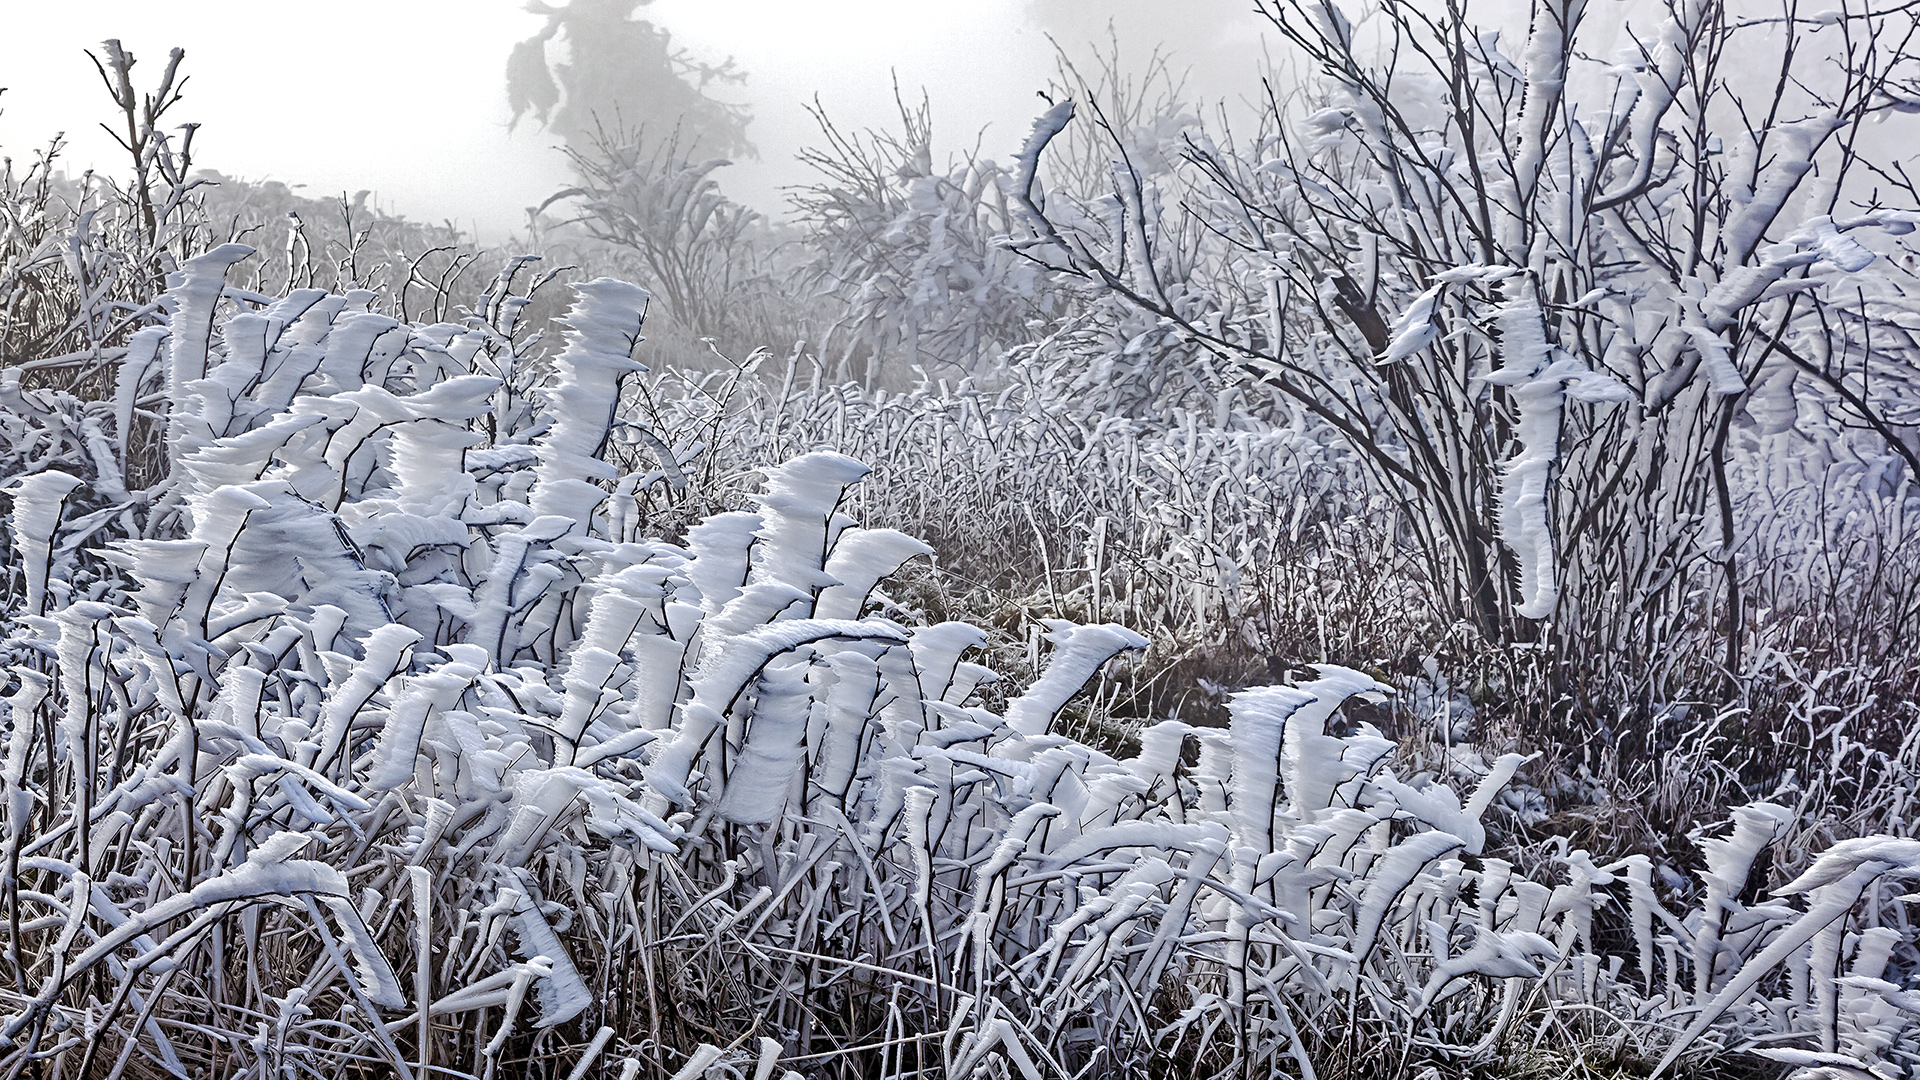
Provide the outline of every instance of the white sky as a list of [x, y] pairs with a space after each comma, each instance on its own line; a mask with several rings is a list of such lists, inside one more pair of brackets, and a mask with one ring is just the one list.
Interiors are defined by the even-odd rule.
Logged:
[[[199, 121], [195, 162], [231, 175], [299, 184], [314, 198], [371, 187], [381, 207], [420, 220], [449, 220], [493, 238], [523, 221], [523, 211], [566, 182], [552, 137], [529, 121], [509, 136], [503, 77], [508, 51], [544, 24], [514, 0], [330, 0], [313, 4], [235, 0], [83, 0], [71, 6], [41, 2], [10, 11], [0, 53], [0, 151], [22, 160], [58, 130], [68, 134], [67, 167], [124, 171], [119, 151], [98, 127], [112, 106], [83, 50], [114, 36], [136, 54], [135, 86], [149, 88], [175, 44], [186, 49], [187, 94], [171, 115], [178, 122]], [[892, 118], [892, 71], [910, 94], [929, 86], [941, 150], [971, 145], [976, 131], [992, 122], [982, 149], [990, 156], [1008, 158], [1043, 105], [1034, 95], [1052, 68], [1050, 46], [1028, 16], [1028, 0], [660, 0], [639, 10], [705, 59], [734, 55], [751, 77], [745, 89], [757, 117], [749, 130], [762, 155], [721, 175], [734, 196], [766, 210], [780, 209], [779, 186], [808, 178], [792, 158], [814, 131], [800, 104], [817, 93], [843, 129], [885, 124]]]
[[[67, 4], [2, 0], [10, 5], [0, 50], [0, 151], [22, 160], [59, 130], [68, 134], [67, 168], [125, 172], [121, 152], [97, 126], [109, 117], [110, 101], [84, 51], [116, 36], [137, 55], [136, 86], [150, 88], [175, 44], [186, 49], [187, 94], [171, 116], [175, 123], [200, 122], [195, 162], [233, 176], [299, 183], [312, 198], [371, 188], [380, 207], [420, 221], [449, 220], [494, 242], [524, 222], [524, 211], [567, 183], [564, 161], [532, 118], [509, 135], [503, 73], [510, 49], [545, 24], [515, 0], [82, 0]], [[741, 91], [756, 115], [748, 132], [761, 154], [719, 174], [731, 195], [769, 213], [784, 209], [780, 188], [812, 179], [793, 156], [819, 138], [802, 106], [817, 94], [842, 131], [894, 126], [893, 76], [912, 101], [924, 85], [932, 98], [937, 154], [973, 147], [1002, 162], [1011, 156], [1044, 104], [1035, 96], [1055, 69], [1046, 29], [1080, 56], [1113, 18], [1131, 57], [1165, 41], [1201, 98], [1257, 92], [1262, 23], [1247, 0], [651, 0], [636, 13], [670, 30], [678, 43], [713, 63], [732, 55], [751, 78]], [[1478, 13], [1523, 12], [1526, 0], [1474, 0]]]

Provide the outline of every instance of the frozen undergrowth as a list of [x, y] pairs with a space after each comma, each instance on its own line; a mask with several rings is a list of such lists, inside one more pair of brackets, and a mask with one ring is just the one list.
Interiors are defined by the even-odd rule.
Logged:
[[[11, 683], [0, 767], [6, 921], [0, 1071], [73, 1075], [682, 1075], [1243, 1075], [1482, 1069], [1530, 1047], [1673, 1070], [1751, 1045], [1812, 1075], [1892, 1075], [1914, 1065], [1914, 949], [1901, 882], [1920, 871], [1915, 842], [1879, 836], [1838, 843], [1767, 903], [1746, 888], [1786, 811], [1763, 803], [1738, 812], [1732, 837], [1707, 845], [1705, 901], [1692, 912], [1662, 906], [1644, 855], [1602, 864], [1570, 847], [1543, 881], [1483, 852], [1482, 815], [1519, 762], [1504, 758], [1473, 791], [1395, 774], [1392, 744], [1364, 726], [1342, 738], [1327, 729], [1343, 700], [1383, 689], [1346, 668], [1235, 698], [1231, 728], [1147, 727], [1136, 755], [1120, 759], [1052, 731], [1064, 704], [1107, 658], [1144, 640], [1120, 626], [1053, 624], [1050, 664], [998, 714], [975, 703], [987, 670], [962, 658], [983, 636], [959, 623], [907, 627], [866, 613], [871, 586], [925, 549], [902, 535], [859, 528], [839, 508], [865, 468], [838, 453], [809, 453], [769, 472], [756, 509], [712, 516], [679, 546], [648, 537], [625, 500], [644, 482], [603, 464], [613, 389], [633, 365], [645, 294], [611, 281], [580, 286], [565, 350], [543, 361], [517, 332], [511, 271], [465, 323], [411, 327], [314, 290], [269, 299], [220, 289], [230, 248], [188, 265], [176, 279], [149, 368], [123, 373], [134, 409], [161, 410], [179, 466], [156, 486], [130, 492], [89, 405], [21, 412], [10, 543], [25, 577], [6, 627]], [[1594, 932], [1603, 911], [1624, 910], [1633, 940], [1619, 947]]]
[[[1902, 629], [1913, 607], [1910, 488], [1887, 457], [1859, 453], [1804, 382], [1775, 379], [1751, 406], [1761, 423], [1732, 430], [1729, 479], [1736, 512], [1752, 532], [1739, 561], [1746, 596], [1736, 700], [1721, 697], [1720, 628], [1707, 595], [1671, 611], [1647, 604], [1662, 646], [1642, 659], [1640, 631], [1609, 624], [1632, 642], [1557, 659], [1525, 643], [1506, 648], [1444, 618], [1433, 580], [1420, 570], [1388, 502], [1370, 491], [1354, 454], [1321, 425], [1245, 391], [1185, 395], [1154, 418], [1117, 415], [1066, 384], [1078, 360], [1060, 356], [1057, 369], [1012, 369], [1009, 385], [929, 384], [899, 393], [829, 382], [802, 362], [747, 364], [748, 374], [657, 371], [628, 384], [636, 423], [615, 433], [624, 467], [656, 482], [636, 488], [653, 520], [696, 521], [701, 510], [736, 504], [759, 471], [816, 446], [831, 445], [873, 467], [874, 480], [851, 491], [845, 510], [865, 523], [905, 529], [939, 549], [938, 571], [917, 570], [885, 587], [899, 609], [1020, 630], [1052, 616], [1124, 623], [1154, 640], [1148, 654], [1102, 682], [1118, 714], [1224, 723], [1224, 711], [1198, 681], [1229, 688], [1267, 677], [1270, 656], [1281, 662], [1338, 662], [1405, 679], [1435, 659], [1484, 710], [1482, 733], [1560, 748], [1625, 796], [1672, 759], [1673, 739], [1709, 715], [1728, 712], [1707, 765], [1735, 767], [1756, 795], [1771, 796], [1789, 770], [1807, 783], [1844, 757], [1897, 783], [1915, 748], [1900, 751], [1912, 665]], [[1537, 386], [1573, 409], [1611, 384], [1559, 388], [1565, 361]], [[1728, 798], [1699, 797], [1672, 833], [1724, 812]], [[1874, 831], [1902, 818], [1872, 813], [1851, 831]], [[994, 660], [1013, 671], [1028, 659], [1017, 645]], [[1564, 583], [1585, 592], [1613, 588], [1602, 576]], [[1535, 480], [1551, 471], [1538, 455], [1526, 460]], [[1656, 732], [1677, 710], [1695, 721]], [[1842, 536], [1847, 558], [1829, 557]]]

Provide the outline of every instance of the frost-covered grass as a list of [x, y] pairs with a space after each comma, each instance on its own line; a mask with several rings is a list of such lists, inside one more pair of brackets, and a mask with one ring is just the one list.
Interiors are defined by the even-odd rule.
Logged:
[[[845, 508], [864, 523], [902, 528], [935, 546], [934, 565], [914, 564], [886, 593], [898, 612], [979, 621], [1012, 637], [994, 656], [1010, 673], [1033, 668], [1027, 640], [1049, 616], [1121, 622], [1153, 640], [1147, 654], [1113, 669], [1099, 687], [1117, 718], [1224, 723], [1219, 690], [1268, 681], [1291, 666], [1329, 662], [1362, 668], [1406, 691], [1379, 720], [1394, 736], [1434, 734], [1450, 695], [1473, 709], [1475, 737], [1545, 751], [1544, 776], [1584, 768], [1629, 802], [1645, 798], [1659, 835], [1681, 857], [1683, 835], [1750, 795], [1800, 799], [1823, 814], [1828, 779], [1849, 776], [1851, 833], [1896, 827], [1902, 811], [1876, 794], [1901, 791], [1913, 756], [1911, 702], [1920, 666], [1905, 642], [1912, 626], [1913, 546], [1900, 538], [1907, 499], [1848, 482], [1859, 462], [1820, 463], [1819, 440], [1787, 431], [1751, 441], [1735, 460], [1736, 490], [1757, 521], [1741, 640], [1742, 668], [1729, 679], [1721, 665], [1724, 615], [1706, 596], [1665, 617], [1652, 664], [1600, 646], [1590, 654], [1558, 658], [1527, 642], [1504, 646], [1444, 617], [1445, 602], [1399, 535], [1386, 500], [1369, 497], [1355, 457], [1330, 431], [1254, 397], [1189, 395], [1160, 418], [1119, 415], [1078, 395], [1070, 370], [1029, 371], [1006, 387], [934, 384], [899, 393], [830, 382], [809, 364], [763, 356], [742, 373], [653, 372], [628, 388], [633, 405], [615, 457], [637, 473], [671, 456], [679, 471], [640, 493], [650, 520], [683, 523], [737, 503], [763, 470], [815, 447], [833, 446], [872, 466], [876, 478], [851, 492]], [[1435, 674], [1455, 689], [1436, 698], [1411, 692]], [[1804, 477], [1808, 457], [1835, 479], [1818, 485]], [[1850, 537], [1838, 558], [1819, 533]], [[1573, 807], [1591, 792], [1567, 789]], [[1126, 723], [1105, 744], [1124, 743]]]
[[154, 486], [127, 492], [110, 433], [125, 404], [22, 396], [9, 529], [16, 578], [6, 644], [13, 684], [3, 746], [6, 968], [0, 1064], [12, 1074], [695, 1076], [729, 1068], [758, 1075], [1449, 1075], [1553, 1057], [1563, 1068], [1709, 1070], [1735, 1046], [1803, 1065], [1911, 1067], [1914, 948], [1901, 883], [1920, 870], [1916, 841], [1880, 836], [1838, 842], [1764, 899], [1760, 863], [1793, 834], [1794, 811], [1764, 802], [1737, 811], [1730, 835], [1703, 842], [1703, 889], [1684, 904], [1648, 855], [1563, 848], [1525, 873], [1488, 843], [1525, 795], [1505, 793], [1524, 759], [1455, 752], [1439, 775], [1411, 771], [1388, 738], [1339, 714], [1387, 687], [1337, 665], [1235, 697], [1224, 729], [1159, 721], [1118, 754], [1057, 732], [1066, 704], [1113, 655], [1147, 642], [1121, 625], [1053, 623], [1040, 673], [981, 707], [989, 670], [965, 658], [987, 635], [958, 621], [909, 625], [875, 614], [876, 587], [926, 546], [842, 512], [867, 467], [842, 454], [814, 451], [767, 470], [752, 508], [712, 513], [671, 544], [651, 534], [637, 493], [673, 489], [672, 469], [623, 470], [604, 455], [633, 362], [646, 294], [605, 279], [579, 286], [564, 350], [545, 358], [521, 330], [510, 271], [463, 322], [410, 326], [315, 289], [269, 298], [223, 285], [246, 251], [227, 246], [187, 263], [118, 384], [159, 408], [171, 470]]
[[[1518, 65], [1457, 37], [1472, 93], [1517, 106], [1503, 138], [1388, 122], [1418, 113], [1331, 6], [1273, 7], [1326, 67], [1310, 116], [1274, 101], [1271, 133], [1211, 142], [1177, 101], [1070, 78], [1014, 165], [933, 166], [924, 109], [899, 137], [827, 134], [806, 249], [782, 249], [693, 162], [634, 143], [579, 162], [588, 243], [547, 221], [550, 252], [632, 267], [682, 310], [645, 346], [646, 291], [603, 277], [562, 288], [555, 259], [512, 259], [469, 309], [455, 302], [480, 257], [455, 237], [343, 208], [340, 231], [271, 188], [194, 186], [185, 146], [130, 112], [144, 164], [126, 184], [75, 189], [42, 159], [0, 189], [0, 472], [6, 515], [0, 649], [0, 1076], [1021, 1076], [1903, 1075], [1920, 1068], [1914, 900], [1920, 608], [1902, 247], [1912, 213], [1821, 214], [1795, 186], [1856, 161], [1825, 118], [1736, 119], [1708, 60], [1731, 33], [1710, 5], [1678, 5], [1640, 58], [1602, 146], [1566, 104], [1580, 5], [1539, 6]], [[1862, 120], [1900, 102], [1868, 15], [1825, 20], [1815, 45], [1860, 61], [1833, 111]], [[833, 328], [810, 350], [721, 354], [791, 323]], [[1563, 214], [1581, 184], [1632, 213]], [[1450, 190], [1501, 212], [1492, 225], [1456, 213]], [[1715, 151], [1682, 121], [1725, 130]]]

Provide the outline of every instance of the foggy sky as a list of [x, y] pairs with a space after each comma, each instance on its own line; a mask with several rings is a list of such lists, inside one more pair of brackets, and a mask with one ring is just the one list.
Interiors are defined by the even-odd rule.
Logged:
[[[524, 222], [524, 210], [567, 183], [554, 136], [528, 119], [510, 134], [503, 74], [509, 50], [543, 25], [516, 0], [330, 0], [321, 5], [261, 4], [254, 0], [187, 0], [163, 6], [131, 0], [91, 0], [72, 7], [41, 3], [10, 16], [0, 56], [0, 148], [19, 161], [59, 130], [69, 133], [68, 167], [123, 172], [122, 154], [97, 128], [111, 104], [83, 50], [116, 36], [139, 57], [135, 85], [150, 86], [174, 44], [186, 48], [187, 94], [172, 117], [200, 123], [195, 163], [230, 175], [300, 184], [313, 198], [372, 188], [381, 208], [427, 222], [449, 220], [495, 241]], [[937, 154], [973, 149], [1005, 162], [1045, 104], [1038, 96], [1055, 69], [1051, 37], [1083, 60], [1111, 22], [1131, 63], [1163, 46], [1201, 99], [1255, 92], [1266, 23], [1253, 14], [1251, 0], [976, 0], [955, 4], [867, 0], [656, 0], [639, 10], [704, 60], [735, 58], [751, 79], [733, 95], [751, 103], [755, 118], [748, 131], [760, 154], [720, 173], [729, 194], [767, 212], [782, 210], [781, 187], [811, 179], [793, 156], [818, 136], [802, 105], [816, 98], [844, 130], [892, 123], [894, 79], [913, 101], [923, 85], [932, 98]], [[1480, 10], [1512, 10], [1523, 0], [1489, 0]]]
[[[164, 5], [124, 0], [89, 0], [82, 6], [39, 4], [10, 14], [0, 58], [0, 149], [21, 162], [61, 130], [68, 134], [67, 168], [123, 172], [122, 153], [98, 128], [112, 107], [84, 51], [116, 36], [137, 55], [136, 86], [150, 86], [175, 44], [186, 49], [187, 92], [172, 118], [202, 124], [195, 143], [197, 164], [232, 175], [300, 184], [314, 198], [370, 187], [382, 208], [424, 221], [450, 220], [494, 238], [521, 224], [524, 210], [567, 182], [552, 136], [529, 121], [509, 135], [503, 73], [509, 49], [542, 25], [515, 0], [333, 0], [321, 5], [262, 4], [248, 0], [194, 0]], [[1168, 36], [1183, 60], [1218, 75], [1228, 49], [1232, 25], [1259, 30], [1243, 0], [983, 0], [947, 5], [877, 0], [658, 0], [640, 11], [704, 59], [734, 56], [751, 77], [743, 92], [756, 114], [749, 133], [761, 154], [720, 174], [729, 193], [767, 211], [781, 209], [780, 187], [810, 179], [793, 155], [816, 136], [802, 105], [816, 96], [843, 128], [885, 125], [893, 119], [893, 78], [911, 99], [927, 87], [941, 151], [980, 148], [988, 157], [1009, 158], [1043, 104], [1036, 96], [1054, 70], [1048, 32], [1066, 45], [1103, 35], [1109, 17], [1129, 40]]]

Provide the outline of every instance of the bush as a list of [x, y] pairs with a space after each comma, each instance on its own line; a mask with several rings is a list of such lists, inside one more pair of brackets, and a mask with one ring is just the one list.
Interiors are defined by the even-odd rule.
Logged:
[[898, 99], [901, 132], [842, 133], [818, 105], [812, 110], [827, 144], [800, 156], [820, 176], [816, 183], [795, 189], [789, 200], [805, 232], [804, 288], [820, 311], [817, 351], [841, 377], [875, 387], [897, 387], [911, 380], [988, 375], [1006, 349], [1026, 341], [1034, 328], [1060, 316], [1070, 303], [1042, 268], [1017, 256], [1000, 242], [1015, 226], [1006, 172], [993, 161], [973, 156], [937, 169], [933, 161], [931, 108], [925, 98], [915, 109]]
[[[1029, 228], [1022, 250], [1101, 289], [1141, 332], [1127, 349], [1198, 350], [1213, 357], [1215, 378], [1264, 384], [1346, 442], [1392, 507], [1392, 528], [1419, 559], [1448, 620], [1467, 620], [1488, 643], [1540, 645], [1549, 700], [1534, 721], [1540, 735], [1582, 741], [1615, 709], [1638, 731], [1676, 697], [1738, 698], [1770, 682], [1765, 613], [1829, 621], [1874, 642], [1911, 639], [1907, 558], [1893, 553], [1918, 469], [1899, 259], [1920, 204], [1860, 129], [1903, 104], [1913, 57], [1899, 45], [1897, 13], [1738, 21], [1717, 4], [1671, 5], [1653, 36], [1635, 39], [1614, 68], [1586, 57], [1582, 4], [1536, 3], [1518, 60], [1453, 4], [1442, 13], [1394, 3], [1356, 25], [1332, 2], [1282, 0], [1262, 10], [1318, 79], [1290, 98], [1270, 88], [1259, 129], [1232, 141], [1189, 132], [1175, 169], [1153, 169], [1093, 101], [1063, 101], [1040, 121], [1023, 155], [1019, 184]], [[1079, 108], [1091, 111], [1117, 160], [1111, 194], [1093, 201], [1042, 188], [1040, 159]], [[1838, 569], [1820, 555], [1837, 535], [1857, 537], [1867, 574]], [[1745, 76], [1759, 64], [1778, 75], [1754, 93]]]

